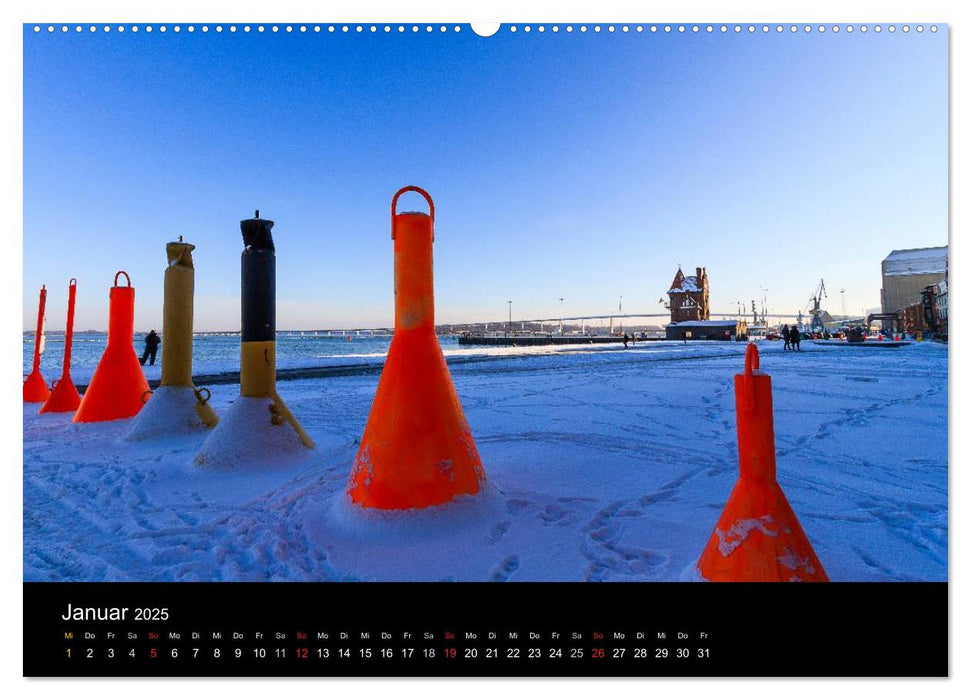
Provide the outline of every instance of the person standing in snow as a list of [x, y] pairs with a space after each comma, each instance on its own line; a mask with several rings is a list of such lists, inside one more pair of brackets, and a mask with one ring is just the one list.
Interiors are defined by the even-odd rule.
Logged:
[[801, 350], [800, 345], [800, 341], [801, 339], [799, 331], [797, 327], [793, 326], [790, 330], [790, 338], [789, 342], [792, 349]]
[[628, 347], [629, 337], [627, 333], [625, 331], [623, 338], [623, 344], [625, 349]]
[[781, 335], [784, 342], [784, 350], [790, 349], [790, 345], [789, 328], [788, 324], [784, 324], [781, 330]]
[[143, 367], [150, 357], [150, 365], [154, 366], [158, 349], [161, 342], [160, 338], [154, 329], [152, 329], [145, 339], [145, 349], [140, 359], [140, 363]]

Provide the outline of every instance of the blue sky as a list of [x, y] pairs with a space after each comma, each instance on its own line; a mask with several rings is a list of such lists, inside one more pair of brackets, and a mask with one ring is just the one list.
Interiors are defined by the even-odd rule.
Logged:
[[841, 313], [841, 287], [850, 313], [879, 305], [880, 262], [891, 250], [947, 243], [947, 33], [791, 34], [509, 33], [481, 39], [464, 26], [462, 32], [376, 33], [92, 33], [24, 32], [24, 328], [33, 328], [39, 284], [49, 287], [48, 327], [62, 328], [68, 278], [79, 278], [78, 329], [107, 327], [107, 290], [116, 269], [128, 270], [137, 289], [136, 328], [160, 327], [164, 244], [181, 234], [197, 245], [196, 328], [238, 329], [240, 221], [257, 209], [276, 222], [279, 328], [309, 328], [390, 324], [393, 317], [392, 254], [388, 207], [393, 193], [406, 183], [425, 187], [435, 199], [437, 316], [440, 322], [504, 319], [511, 298], [515, 317], [557, 316], [561, 296], [566, 314], [610, 313], [623, 295], [624, 311], [655, 312], [677, 268], [708, 267], [714, 310], [728, 311], [765, 293], [772, 311], [791, 313], [804, 308], [820, 277], [826, 279], [831, 312]]

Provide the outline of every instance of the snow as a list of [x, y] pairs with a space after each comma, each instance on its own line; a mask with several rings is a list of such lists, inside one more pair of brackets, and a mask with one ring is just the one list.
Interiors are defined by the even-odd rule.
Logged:
[[882, 262], [883, 275], [888, 276], [945, 273], [947, 262], [947, 246], [930, 248], [895, 250]]
[[685, 327], [735, 327], [738, 322], [734, 320], [698, 320], [694, 321], [671, 322], [668, 326]]
[[698, 292], [702, 291], [698, 284], [698, 280], [696, 276], [686, 276], [682, 281], [680, 287], [674, 287], [667, 292], [668, 294], [677, 293]]
[[154, 390], [146, 404], [129, 423], [129, 429], [125, 437], [129, 440], [149, 440], [168, 435], [177, 435], [209, 429], [202, 421], [197, 410], [197, 400], [192, 387], [163, 386]]
[[[363, 510], [349, 503], [344, 491], [378, 381], [375, 372], [281, 382], [278, 391], [317, 445], [306, 450], [288, 425], [252, 429], [268, 415], [266, 404], [238, 397], [238, 385], [217, 386], [211, 401], [223, 425], [248, 426], [220, 433], [206, 431], [136, 442], [124, 440], [132, 420], [76, 425], [63, 414], [38, 415], [36, 406], [24, 406], [24, 581], [318, 581], [322, 580], [651, 581], [699, 580], [696, 565], [738, 476], [733, 376], [743, 370], [745, 343], [653, 342], [626, 349], [613, 345], [540, 353], [524, 352], [452, 359], [451, 372], [488, 477], [482, 492], [433, 509], [390, 513]], [[832, 581], [946, 581], [948, 568], [947, 346], [926, 342], [873, 354], [826, 346], [783, 353], [780, 342], [762, 341], [761, 368], [772, 377], [779, 482]], [[192, 460], [205, 443], [205, 451], [226, 468], [199, 467]]]
[[208, 436], [193, 460], [196, 465], [208, 468], [227, 469], [246, 468], [254, 465], [264, 469], [279, 465], [300, 454], [305, 449], [294, 427], [273, 410], [275, 402], [273, 398], [237, 396]]

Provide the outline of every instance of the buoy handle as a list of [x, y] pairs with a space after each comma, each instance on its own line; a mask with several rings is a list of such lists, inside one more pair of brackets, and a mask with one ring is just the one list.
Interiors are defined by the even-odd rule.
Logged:
[[131, 285], [132, 287], [130, 277], [127, 272], [123, 271], [118, 271], [115, 276], [114, 281], [114, 286], [117, 287], [118, 285], [118, 279], [120, 275], [124, 275], [127, 281], [127, 285], [130, 289]]
[[[406, 186], [397, 191], [393, 197], [391, 205], [391, 211], [392, 219], [397, 215], [396, 206], [398, 199], [403, 193], [411, 191], [420, 194], [427, 202], [429, 206], [429, 216], [434, 224], [435, 213], [434, 204], [432, 199], [428, 193], [423, 189], [416, 186]], [[393, 224], [392, 226], [392, 238], [394, 238]]]
[[[211, 393], [209, 389], [205, 387], [200, 387], [202, 388], [197, 388], [194, 392], [200, 405], [204, 405], [208, 402], [211, 397]], [[202, 396], [204, 392], [205, 396]]]
[[151, 389], [147, 389], [141, 393], [140, 399], [143, 405], [147, 403], [148, 399], [153, 393]]
[[[69, 282], [69, 287], [73, 287], [77, 286], [77, 279], [75, 278], [71, 278]], [[116, 278], [117, 280], [117, 275]]]
[[745, 373], [747, 376], [751, 376], [754, 370], [759, 370], [760, 363], [759, 360], [759, 353], [757, 347], [754, 343], [749, 343], [749, 344], [746, 350], [745, 361]]

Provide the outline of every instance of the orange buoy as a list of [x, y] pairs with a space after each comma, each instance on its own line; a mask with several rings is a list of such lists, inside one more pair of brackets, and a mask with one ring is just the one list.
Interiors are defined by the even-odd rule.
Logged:
[[770, 376], [759, 370], [759, 355], [755, 344], [750, 344], [746, 351], [745, 372], [735, 376], [736, 413], [740, 475], [697, 565], [701, 573], [709, 581], [754, 582], [825, 581], [829, 580], [805, 533], [777, 481]]
[[[481, 461], [435, 333], [433, 275], [434, 205], [427, 192], [411, 185], [396, 192], [391, 202], [392, 238], [394, 242], [395, 330], [348, 485], [348, 496], [359, 506], [383, 509], [420, 508], [445, 503], [459, 495], [477, 493], [485, 479]], [[429, 213], [396, 213], [396, 205], [400, 194], [411, 191], [421, 194], [429, 204]]]
[[[128, 418], [138, 413], [150, 395], [150, 390], [133, 346], [134, 303], [135, 291], [126, 272], [120, 271], [115, 275], [114, 286], [110, 289], [109, 322], [107, 346], [83, 397], [74, 417], [73, 422], [94, 422]], [[126, 275], [127, 286], [118, 286], [119, 275]]]
[[40, 409], [39, 413], [75, 411], [81, 402], [81, 398], [70, 375], [70, 368], [73, 337], [73, 328], [76, 298], [77, 279], [72, 278], [69, 283], [69, 293], [65, 339], [64, 357], [61, 377], [54, 383], [52, 392]]
[[40, 357], [43, 352], [44, 340], [44, 319], [46, 303], [46, 286], [42, 285], [40, 292], [39, 305], [35, 338], [32, 370], [23, 383], [23, 402], [28, 403], [36, 403], [45, 401], [51, 393], [40, 371]]

